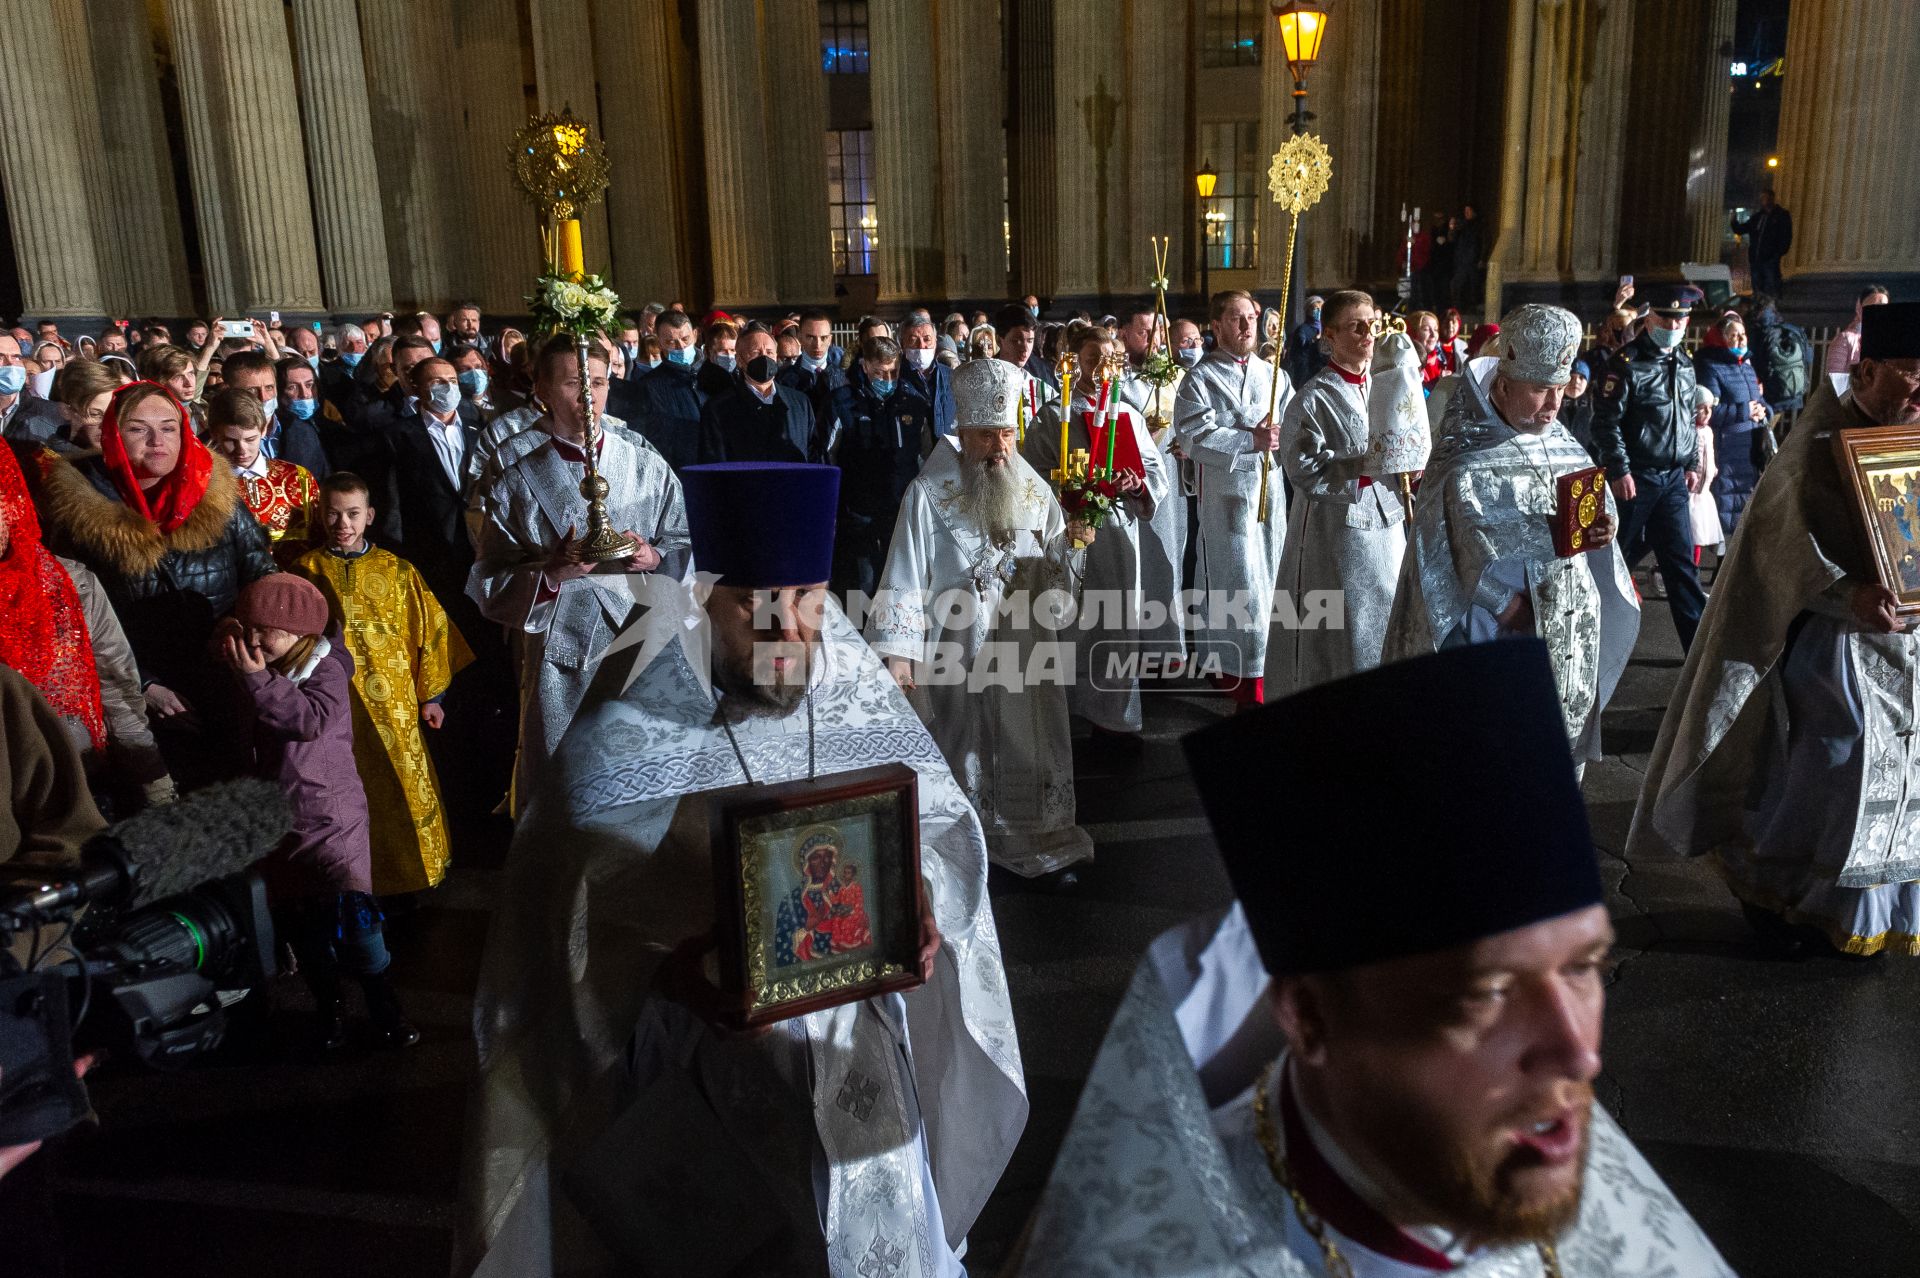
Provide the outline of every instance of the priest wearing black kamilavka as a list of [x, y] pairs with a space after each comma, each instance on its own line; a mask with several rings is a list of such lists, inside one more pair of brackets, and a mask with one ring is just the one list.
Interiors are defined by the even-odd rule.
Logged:
[[[1019, 1274], [1084, 1278], [1409, 1277], [1442, 1272], [1465, 1278], [1731, 1278], [1715, 1249], [1594, 1097], [1612, 930], [1546, 649], [1537, 639], [1518, 639], [1449, 649], [1326, 684], [1188, 736], [1186, 753], [1239, 903], [1154, 943], [1108, 1032], [1030, 1231]], [[1248, 788], [1251, 772], [1282, 780]]]
[[[1914, 734], [1920, 642], [1912, 615], [1900, 615], [1901, 595], [1882, 580], [1834, 446], [1843, 437], [1868, 443], [1920, 424], [1920, 302], [1864, 307], [1858, 363], [1844, 396], [1822, 380], [1745, 507], [1650, 759], [1628, 849], [1711, 856], [1765, 945], [1785, 951], [1831, 948], [1858, 957], [1887, 952], [1920, 957], [1920, 747]], [[1884, 525], [1913, 520], [1912, 494], [1889, 490]]]

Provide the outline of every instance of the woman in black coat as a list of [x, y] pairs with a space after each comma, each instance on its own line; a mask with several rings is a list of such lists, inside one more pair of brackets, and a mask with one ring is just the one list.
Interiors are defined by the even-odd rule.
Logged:
[[225, 675], [207, 651], [215, 622], [230, 610], [242, 587], [276, 570], [265, 532], [243, 503], [233, 471], [194, 437], [186, 409], [164, 386], [136, 381], [116, 391], [102, 427], [101, 452], [64, 459], [42, 452], [35, 495], [49, 546], [87, 565], [101, 581], [128, 637], [161, 749], [182, 788], [236, 774], [241, 767]]

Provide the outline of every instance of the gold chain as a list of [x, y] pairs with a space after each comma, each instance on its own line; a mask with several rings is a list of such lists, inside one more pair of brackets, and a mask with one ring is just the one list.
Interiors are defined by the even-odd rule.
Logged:
[[[1294, 1184], [1289, 1165], [1279, 1146], [1278, 1134], [1269, 1109], [1269, 1095], [1273, 1081], [1274, 1065], [1269, 1064], [1261, 1073], [1256, 1084], [1253, 1102], [1256, 1135], [1274, 1179], [1288, 1194], [1300, 1223], [1320, 1248], [1329, 1278], [1355, 1278], [1351, 1263], [1328, 1236], [1325, 1223], [1308, 1205]], [[1563, 1278], [1554, 1245], [1537, 1242], [1536, 1248], [1541, 1258], [1546, 1278]]]

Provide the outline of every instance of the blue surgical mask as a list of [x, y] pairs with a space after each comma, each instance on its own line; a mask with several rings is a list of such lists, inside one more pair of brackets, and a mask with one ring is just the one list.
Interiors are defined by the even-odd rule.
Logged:
[[320, 366], [320, 358], [318, 354], [307, 357], [307, 361], [312, 369], [317, 373]]
[[344, 351], [340, 353], [340, 359], [350, 370], [356, 368], [364, 357], [364, 352]]
[[688, 366], [693, 364], [697, 356], [696, 349], [690, 346], [681, 348], [669, 349], [664, 352], [666, 360], [680, 366]]
[[1176, 350], [1176, 359], [1183, 367], [1192, 368], [1198, 363], [1203, 352], [1200, 347], [1184, 347]]
[[442, 347], [442, 339], [434, 339], [431, 343], [432, 350], [437, 355], [441, 353]]
[[1684, 336], [1684, 329], [1672, 329], [1656, 326], [1650, 326], [1646, 330], [1656, 346], [1668, 351], [1679, 346]]
[[650, 357], [645, 361], [646, 365], [649, 369], [657, 369], [663, 362], [660, 357]]
[[894, 379], [887, 379], [869, 378], [869, 384], [875, 396], [884, 399], [891, 395], [895, 391], [896, 383]]
[[0, 366], [0, 395], [17, 395], [25, 388], [27, 378], [26, 369], [21, 365]]
[[289, 401], [289, 407], [294, 417], [300, 420], [308, 420], [314, 417], [317, 409], [317, 399], [310, 397], [305, 398], [294, 398]]
[[712, 355], [711, 361], [715, 366], [730, 372], [736, 368], [736, 355], [727, 353]]
[[1034, 305], [1027, 308], [1029, 315], [1036, 320], [1039, 318], [1040, 310], [1039, 305]]
[[469, 396], [477, 399], [485, 395], [489, 385], [489, 378], [486, 370], [469, 368], [458, 372], [458, 384]]
[[1744, 345], [1729, 346], [1729, 350], [1737, 359], [1746, 357], [1748, 353], [1748, 347]]
[[826, 366], [826, 359], [822, 357], [817, 358], [803, 353], [799, 358], [799, 362], [806, 370], [817, 372]]
[[455, 412], [462, 398], [459, 386], [442, 383], [436, 383], [429, 388], [428, 400], [431, 407], [436, 414], [443, 416]]

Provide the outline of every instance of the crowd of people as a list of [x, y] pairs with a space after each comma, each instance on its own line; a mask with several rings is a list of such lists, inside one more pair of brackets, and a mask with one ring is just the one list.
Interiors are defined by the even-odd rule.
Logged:
[[[455, 790], [519, 821], [475, 1013], [485, 1080], [467, 1246], [487, 1273], [560, 1271], [568, 1247], [662, 1264], [690, 1227], [685, 1184], [773, 1182], [764, 1227], [727, 1213], [730, 1253], [839, 1273], [959, 1274], [965, 1234], [1018, 1136], [1025, 1104], [985, 870], [1071, 885], [1096, 854], [1073, 799], [1074, 720], [1102, 752], [1140, 749], [1144, 690], [1162, 675], [1210, 682], [1237, 713], [1189, 747], [1241, 907], [1188, 942], [1214, 955], [1216, 1044], [1188, 1033], [1193, 1104], [1251, 1106], [1210, 1156], [1258, 1181], [1273, 1246], [1309, 1257], [1410, 1246], [1456, 1260], [1595, 1249], [1609, 1221], [1577, 1203], [1587, 1149], [1635, 1172], [1668, 1231], [1632, 1226], [1634, 1260], [1720, 1273], [1718, 1258], [1590, 1099], [1598, 1058], [1597, 959], [1609, 936], [1576, 782], [1640, 627], [1632, 563], [1652, 554], [1689, 661], [1651, 767], [1634, 838], [1717, 859], [1768, 944], [1920, 953], [1904, 706], [1872, 692], [1919, 666], [1900, 608], [1842, 513], [1829, 433], [1920, 421], [1920, 308], [1872, 288], [1817, 378], [1811, 343], [1764, 297], [1716, 310], [1693, 288], [1623, 289], [1589, 338], [1573, 313], [1534, 303], [1475, 326], [1462, 313], [1479, 253], [1471, 209], [1423, 236], [1421, 309], [1396, 316], [1358, 288], [1316, 296], [1293, 334], [1247, 292], [1214, 295], [1202, 322], [1152, 305], [1049, 321], [1032, 295], [988, 313], [863, 318], [850, 341], [818, 310], [757, 320], [652, 303], [592, 344], [488, 324], [477, 306], [311, 327], [268, 320], [121, 323], [75, 338], [52, 322], [0, 334], [0, 654], [62, 726], [47, 748], [85, 784], [47, 812], [21, 846], [51, 858], [113, 818], [232, 776], [264, 775], [286, 793], [294, 832], [263, 866], [277, 922], [315, 999], [323, 1050], [351, 1037], [343, 977], [359, 985], [376, 1043], [418, 1042], [391, 984], [384, 922], [441, 884], [457, 855]], [[780, 1022], [768, 1038], [705, 1030], [708, 820], [687, 797], [904, 761], [920, 776], [920, 995], [889, 994]], [[1400, 1115], [1522, 1133], [1450, 1186], [1355, 1115], [1383, 1098], [1340, 1067], [1392, 1040], [1390, 989], [1328, 1009], [1328, 982], [1526, 935], [1539, 943], [1506, 965], [1583, 1008], [1578, 1026], [1534, 1017], [1564, 1068], [1514, 1111], [1463, 1117], [1459, 1091], [1402, 1092]], [[1420, 874], [1360, 856], [1325, 880], [1275, 870], [1269, 835], [1303, 864], [1349, 806], [1320, 794], [1325, 829], [1276, 833], [1225, 760], [1311, 756], [1334, 792], [1381, 767], [1423, 768], [1435, 797], [1519, 735], [1549, 803], [1482, 796], [1540, 839], [1514, 841], [1489, 904], [1484, 848], [1434, 826]], [[1107, 1253], [1086, 1204], [1114, 1201], [1093, 1135], [1069, 1145], [1035, 1229], [1083, 1257]], [[622, 681], [602, 677], [635, 631], [691, 618], [711, 632], [711, 691], [687, 662], [635, 661]], [[1444, 687], [1459, 709], [1386, 751], [1358, 729]], [[1321, 1148], [1334, 1170], [1275, 1162], [1270, 1101], [1295, 1152]], [[1342, 892], [1392, 895], [1364, 928], [1337, 921]], [[1242, 1079], [1248, 1034], [1296, 1065]], [[700, 1146], [712, 1177], [635, 1152]], [[1598, 469], [1589, 510], [1570, 524], [1564, 493]], [[573, 1182], [581, 1166], [607, 1173], [620, 1197]], [[1414, 1193], [1375, 1197], [1355, 1164]], [[1711, 599], [1697, 576], [1703, 548], [1720, 553]], [[1330, 1207], [1342, 1176], [1371, 1207]], [[1068, 1272], [1036, 1248], [1027, 1272]], [[1753, 803], [1737, 777], [1775, 778]]]

